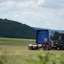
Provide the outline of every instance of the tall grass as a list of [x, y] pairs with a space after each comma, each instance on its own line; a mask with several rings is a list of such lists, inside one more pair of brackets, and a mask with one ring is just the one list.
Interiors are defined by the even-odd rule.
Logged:
[[35, 43], [35, 40], [27, 39], [12, 39], [8, 38], [10, 39], [6, 38], [0, 38], [0, 64], [64, 64], [64, 52], [62, 51], [56, 51], [54, 50], [50, 51], [46, 51], [40, 50], [42, 51], [38, 50], [39, 51], [35, 50], [34, 51], [32, 50], [28, 50], [28, 46], [27, 45], [31, 43]]
[[64, 64], [64, 53], [63, 55], [59, 54], [51, 54], [49, 52], [42, 54], [42, 53], [38, 55], [40, 62], [40, 64]]
[[[55, 54], [57, 55], [53, 54], [49, 54], [47, 51], [47, 53], [43, 52], [45, 53], [42, 52], [42, 53], [35, 55], [1, 55], [0, 58], [0, 64], [64, 64], [64, 55], [58, 54], [59, 55]], [[5, 51], [4, 53], [6, 53]]]

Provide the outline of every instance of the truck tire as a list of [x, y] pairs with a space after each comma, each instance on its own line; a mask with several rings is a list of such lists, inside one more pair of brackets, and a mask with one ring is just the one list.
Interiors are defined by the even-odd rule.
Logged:
[[43, 50], [46, 50], [46, 45], [43, 45]]
[[36, 50], [36, 47], [31, 48], [34, 50]]
[[58, 45], [56, 49], [59, 50], [60, 50], [60, 47]]
[[51, 46], [48, 46], [48, 50], [51, 50]]

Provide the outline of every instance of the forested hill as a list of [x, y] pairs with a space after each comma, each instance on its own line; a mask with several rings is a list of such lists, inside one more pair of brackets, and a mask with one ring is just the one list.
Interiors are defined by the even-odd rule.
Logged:
[[0, 37], [13, 38], [24, 38], [31, 39], [35, 38], [35, 32], [36, 34], [35, 29], [32, 28], [27, 25], [14, 21], [5, 19], [0, 19]]

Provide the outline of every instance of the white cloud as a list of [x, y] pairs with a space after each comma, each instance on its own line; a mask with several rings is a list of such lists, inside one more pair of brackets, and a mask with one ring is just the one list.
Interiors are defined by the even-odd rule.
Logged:
[[3, 10], [1, 11], [5, 10], [6, 4], [6, 2], [2, 2], [1, 4], [0, 2], [0, 10]]
[[15, 9], [15, 8], [17, 4], [16, 2], [12, 1], [7, 1], [5, 2], [1, 2], [0, 5], [0, 11], [4, 11], [11, 10]]
[[38, 6], [43, 4], [44, 2], [45, 4], [45, 0], [38, 0], [37, 4]]
[[25, 7], [30, 6], [28, 5], [35, 3], [32, 1], [27, 1], [29, 2], [24, 2], [19, 4], [20, 7]]
[[64, 8], [64, 0], [45, 0], [45, 3], [40, 5], [40, 7], [48, 8], [52, 8], [56, 9], [60, 8]]
[[19, 21], [19, 22], [27, 24], [31, 26], [40, 27], [44, 28], [59, 29], [64, 29], [63, 26], [64, 28], [64, 22], [63, 24], [64, 20], [64, 0], [1, 0], [0, 3], [0, 17], [2, 18], [6, 18]]
[[21, 8], [27, 8], [25, 9], [30, 8], [34, 8], [36, 6], [36, 2], [34, 1], [29, 1], [25, 2], [19, 3], [18, 7]]
[[12, 7], [16, 5], [18, 3], [14, 1], [8, 1], [7, 4], [7, 6]]

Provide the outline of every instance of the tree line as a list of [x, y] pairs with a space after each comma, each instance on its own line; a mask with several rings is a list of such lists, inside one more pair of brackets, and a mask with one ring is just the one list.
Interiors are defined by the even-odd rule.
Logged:
[[36, 33], [35, 29], [34, 29], [31, 27], [25, 24], [23, 24], [19, 22], [11, 20], [5, 19], [0, 19], [0, 37], [13, 38], [24, 38], [31, 39], [35, 39], [35, 33]]

